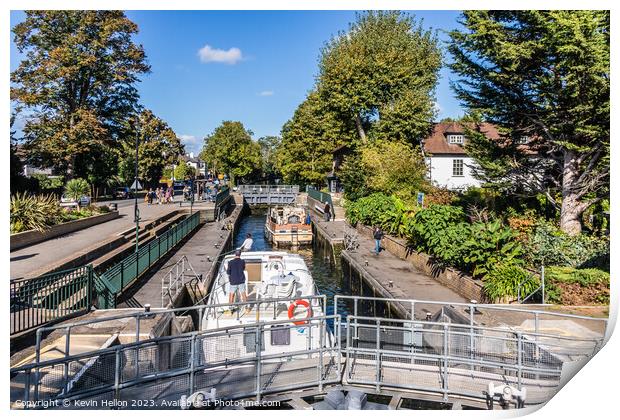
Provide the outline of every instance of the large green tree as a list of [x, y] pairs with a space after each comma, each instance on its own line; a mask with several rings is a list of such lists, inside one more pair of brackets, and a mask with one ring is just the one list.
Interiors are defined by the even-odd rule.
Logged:
[[413, 143], [427, 133], [434, 115], [434, 91], [441, 65], [441, 54], [436, 36], [413, 17], [405, 13], [394, 11], [372, 11], [357, 15], [357, 20], [351, 24], [347, 32], [341, 32], [327, 43], [321, 55], [317, 80], [319, 96], [330, 111], [336, 114], [343, 121], [355, 125], [361, 144], [365, 144], [370, 139], [398, 140]]
[[354, 127], [348, 126], [336, 118], [334, 114], [326, 110], [318, 94], [314, 90], [297, 109], [292, 119], [285, 124], [282, 130], [282, 140], [277, 150], [276, 159], [277, 168], [287, 183], [305, 185], [324, 186], [326, 179], [326, 175], [332, 168], [332, 150], [355, 137]]
[[281, 142], [281, 137], [277, 136], [265, 136], [258, 139], [257, 142], [260, 147], [262, 166], [263, 177], [274, 177], [277, 170], [276, 167], [276, 152]]
[[204, 139], [205, 142], [200, 156], [209, 166], [214, 168], [217, 173], [227, 173], [230, 177], [234, 185], [239, 179], [260, 171], [261, 167], [261, 161], [260, 146], [252, 140], [252, 133], [246, 129], [241, 122], [235, 121], [223, 121], [221, 125], [216, 128], [213, 133], [208, 136]]
[[25, 125], [23, 131], [26, 149], [30, 160], [35, 164], [65, 172], [68, 177], [87, 175], [74, 173], [79, 160], [99, 153], [104, 145], [108, 146], [118, 138], [127, 115], [136, 110], [138, 94], [135, 84], [138, 80], [139, 75], [150, 70], [142, 47], [131, 40], [138, 30], [137, 25], [128, 19], [122, 11], [82, 11], [58, 10], [53, 11], [27, 11], [25, 20], [13, 27], [14, 41], [19, 52], [24, 53], [25, 57], [11, 76], [11, 98], [24, 108]]
[[[607, 195], [609, 190], [610, 56], [610, 23], [608, 11], [466, 11], [460, 20], [465, 29], [452, 31], [449, 50], [453, 58], [451, 68], [461, 78], [452, 85], [458, 97], [476, 118], [494, 123], [504, 128], [504, 140], [495, 143], [473, 133], [468, 147], [486, 174], [488, 180], [516, 188], [527, 183], [531, 192], [545, 191], [552, 202], [556, 202], [554, 190], [562, 196], [556, 203], [561, 212], [560, 225], [564, 232], [575, 235], [581, 231], [581, 217], [584, 211]], [[525, 137], [528, 144], [519, 144]]]
[[128, 184], [133, 183], [135, 172], [135, 147], [136, 135], [138, 142], [138, 176], [146, 185], [156, 186], [161, 178], [165, 167], [178, 161], [178, 156], [184, 153], [184, 147], [174, 131], [161, 119], [148, 110], [144, 110], [136, 117], [129, 118], [126, 124], [125, 131], [119, 152], [119, 176]]

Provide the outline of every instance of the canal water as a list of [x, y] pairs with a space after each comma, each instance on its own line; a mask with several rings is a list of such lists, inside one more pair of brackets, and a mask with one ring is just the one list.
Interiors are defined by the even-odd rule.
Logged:
[[[374, 296], [373, 291], [356, 275], [343, 276], [340, 258], [335, 256], [332, 249], [328, 244], [322, 243], [315, 237], [313, 245], [295, 250], [283, 250], [302, 256], [311, 273], [320, 294], [325, 294], [327, 298], [327, 314], [334, 314], [334, 294], [347, 295]], [[233, 242], [234, 248], [240, 247], [246, 237], [247, 233], [252, 233], [254, 251], [268, 251], [274, 249], [264, 235], [264, 228], [267, 211], [259, 209], [252, 209], [251, 214], [245, 216], [239, 223]], [[358, 314], [366, 316], [385, 316], [390, 317], [389, 310], [378, 302], [366, 302], [359, 302]], [[338, 300], [338, 313], [344, 316], [353, 313], [353, 306], [351, 301]]]

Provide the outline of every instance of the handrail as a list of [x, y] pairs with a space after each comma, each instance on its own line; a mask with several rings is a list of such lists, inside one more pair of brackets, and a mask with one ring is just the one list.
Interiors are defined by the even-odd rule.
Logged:
[[[161, 282], [162, 286], [161, 295], [161, 306], [166, 308], [165, 301], [166, 297], [168, 297], [171, 304], [173, 299], [181, 288], [187, 283], [193, 279], [197, 279], [200, 278], [193, 268], [186, 255], [183, 255], [162, 278]], [[193, 273], [189, 281], [184, 280], [187, 271]], [[172, 295], [172, 289], [176, 290]], [[168, 279], [168, 283], [166, 286], [166, 279]], [[172, 278], [174, 273], [174, 279]], [[179, 285], [179, 280], [181, 284]]]

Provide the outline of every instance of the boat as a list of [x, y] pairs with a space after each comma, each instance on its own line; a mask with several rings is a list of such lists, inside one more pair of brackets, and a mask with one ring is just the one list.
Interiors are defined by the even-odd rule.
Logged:
[[306, 209], [302, 207], [292, 206], [274, 206], [269, 208], [266, 219], [265, 228], [265, 237], [276, 247], [292, 246], [293, 247], [312, 244], [313, 235], [311, 225], [306, 222]]
[[247, 332], [220, 337], [216, 344], [216, 348], [205, 349], [205, 360], [221, 358], [220, 350], [228, 353], [226, 357], [243, 356], [253, 353], [256, 343], [256, 330], [258, 324], [263, 332], [260, 343], [262, 355], [276, 354], [321, 347], [321, 332], [325, 332], [326, 325], [307, 319], [323, 316], [325, 312], [325, 298], [319, 295], [309, 269], [300, 255], [279, 251], [257, 251], [255, 252], [242, 252], [240, 256], [246, 263], [245, 276], [247, 303], [241, 302], [238, 295], [234, 304], [229, 305], [228, 288], [229, 281], [227, 271], [228, 265], [235, 256], [231, 255], [224, 256], [207, 301], [207, 309], [202, 316], [201, 329], [204, 331], [219, 330], [231, 331], [235, 329], [246, 328]]

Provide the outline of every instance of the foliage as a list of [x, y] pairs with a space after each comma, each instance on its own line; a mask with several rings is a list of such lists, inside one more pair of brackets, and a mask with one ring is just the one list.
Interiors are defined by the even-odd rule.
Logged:
[[189, 178], [192, 174], [192, 170], [193, 168], [188, 165], [184, 160], [179, 160], [178, 164], [175, 166], [174, 171], [174, 178], [177, 180], [185, 180]]
[[[545, 288], [548, 302], [563, 304], [571, 304], [578, 303], [582, 304], [595, 303], [608, 305], [610, 300], [609, 290], [610, 284], [610, 277], [609, 273], [598, 269], [577, 269], [569, 267], [563, 267], [551, 266], [545, 268]], [[576, 297], [581, 301], [575, 302], [568, 302], [569, 297], [567, 289], [569, 289], [571, 285], [579, 285], [578, 291], [582, 296]]]
[[608, 238], [601, 238], [583, 234], [572, 237], [557, 229], [553, 224], [545, 222], [539, 222], [525, 244], [525, 254], [530, 265], [537, 267], [543, 265], [561, 265], [576, 268], [584, 266], [601, 268], [609, 271], [609, 260], [610, 244]]
[[444, 205], [450, 205], [455, 201], [456, 195], [453, 191], [443, 188], [431, 186], [429, 191], [426, 195], [424, 199], [424, 204], [428, 206], [433, 204]]
[[66, 171], [68, 177], [88, 175], [75, 172], [77, 163], [84, 159], [90, 160], [99, 153], [99, 148], [119, 138], [126, 116], [131, 114], [137, 106], [138, 94], [135, 84], [139, 75], [150, 70], [142, 47], [131, 40], [138, 30], [136, 24], [129, 20], [122, 11], [87, 11], [55, 10], [51, 11], [26, 11], [26, 19], [13, 28], [14, 39], [17, 49], [26, 56], [11, 74], [11, 98], [28, 110], [23, 131], [26, 141], [24, 146], [32, 163], [40, 167], [51, 167], [59, 171]]
[[506, 264], [501, 263], [492, 268], [485, 278], [484, 285], [484, 292], [492, 301], [496, 301], [507, 298], [515, 298], [519, 296], [525, 298], [536, 290], [540, 284], [539, 279], [529, 273], [521, 267], [510, 263]]
[[354, 135], [351, 127], [337, 120], [334, 115], [326, 111], [316, 92], [311, 92], [303, 103], [298, 106], [292, 119], [285, 124], [282, 130], [282, 140], [276, 151], [276, 168], [283, 176], [285, 183], [297, 184], [302, 186], [309, 185], [320, 187], [325, 184], [325, 176], [332, 167], [332, 151], [346, 140], [351, 139]]
[[250, 131], [246, 130], [242, 123], [237, 121], [223, 121], [221, 125], [216, 128], [213, 133], [208, 136], [204, 139], [205, 142], [200, 156], [204, 161], [213, 162], [216, 173], [220, 174], [225, 173], [229, 175], [233, 184], [239, 179], [258, 171], [261, 165], [261, 161], [260, 146], [252, 140]]
[[506, 264], [520, 266], [523, 264], [522, 255], [522, 248], [520, 243], [516, 241], [516, 235], [514, 231], [508, 227], [504, 227], [498, 219], [488, 223], [474, 223], [471, 225], [470, 236], [463, 245], [467, 250], [467, 254], [462, 261], [469, 267], [471, 267], [471, 271], [474, 276], [484, 277], [492, 271], [494, 267], [500, 264]]
[[276, 166], [276, 152], [282, 140], [279, 136], [265, 136], [258, 139], [257, 142], [260, 148], [263, 177], [275, 176], [277, 171]]
[[352, 201], [358, 200], [370, 194], [371, 193], [367, 185], [368, 181], [368, 175], [365, 168], [362, 163], [361, 156], [357, 153], [352, 153], [346, 157], [339, 169], [338, 176], [343, 186], [345, 199]]
[[351, 24], [348, 31], [339, 33], [328, 42], [321, 53], [317, 83], [319, 96], [327, 108], [343, 122], [355, 124], [359, 141], [364, 145], [369, 138], [411, 143], [428, 131], [434, 112], [434, 102], [432, 97], [441, 64], [441, 54], [437, 39], [433, 33], [424, 29], [414, 18], [402, 12], [388, 11], [373, 11], [357, 15], [356, 22]]
[[379, 226], [389, 233], [401, 236], [405, 234], [410, 225], [413, 215], [413, 210], [407, 206], [399, 199], [394, 196], [390, 196], [380, 193], [375, 193], [355, 201], [347, 201], [346, 216], [352, 224], [360, 223], [373, 226]]
[[184, 148], [176, 134], [165, 122], [148, 110], [143, 110], [139, 115], [128, 119], [125, 125], [126, 135], [121, 143], [119, 154], [119, 175], [124, 181], [126, 185], [131, 185], [135, 177], [135, 148], [136, 136], [138, 141], [138, 178], [144, 181], [145, 186], [156, 186], [163, 174], [165, 167], [175, 162], [180, 154], [184, 154]]
[[81, 178], [76, 178], [67, 182], [65, 186], [64, 192], [67, 197], [77, 202], [78, 204], [78, 209], [80, 208], [79, 201], [83, 196], [88, 196], [90, 192], [90, 187], [87, 181]]
[[379, 141], [361, 148], [361, 161], [367, 177], [367, 188], [371, 191], [384, 193], [388, 195], [394, 195], [409, 204], [415, 204], [418, 191], [427, 191], [430, 187], [426, 177], [426, 167], [420, 151], [404, 143], [389, 141]]
[[[502, 141], [487, 139], [477, 126], [466, 131], [469, 139], [466, 149], [476, 160], [480, 169], [475, 175], [507, 191], [533, 195], [542, 191], [561, 210], [560, 225], [564, 232], [574, 236], [581, 231], [581, 215], [591, 205], [609, 196], [610, 132], [610, 11], [567, 10], [487, 11], [464, 11], [461, 22], [466, 28], [450, 32], [449, 50], [453, 58], [450, 68], [462, 78], [453, 85], [457, 96], [469, 110], [474, 127], [483, 119], [502, 127]], [[530, 138], [525, 146], [516, 141], [523, 136]], [[545, 159], [533, 159], [532, 151]], [[555, 192], [561, 193], [561, 200], [554, 199]]]
[[30, 195], [26, 193], [17, 193], [11, 197], [10, 208], [10, 229], [11, 233], [18, 233], [23, 231], [32, 230], [44, 231], [49, 226], [57, 222], [62, 210], [59, 205], [57, 198], [52, 195]]
[[62, 188], [64, 185], [64, 177], [60, 176], [50, 176], [43, 174], [33, 174], [32, 177], [37, 179], [40, 190], [54, 190]]

